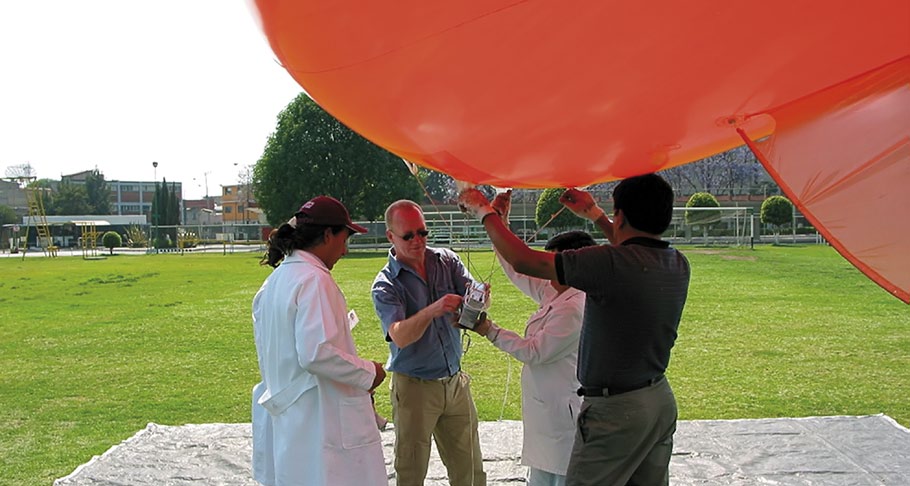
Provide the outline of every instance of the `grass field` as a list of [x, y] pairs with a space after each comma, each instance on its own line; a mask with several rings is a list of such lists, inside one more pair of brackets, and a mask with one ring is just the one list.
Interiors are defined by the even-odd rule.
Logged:
[[[250, 318], [250, 300], [270, 269], [259, 266], [256, 254], [117, 256], [96, 262], [73, 258], [0, 258], [0, 485], [48, 484], [151, 423], [172, 424], [249, 421], [250, 388], [258, 381]], [[910, 308], [873, 284], [827, 246], [767, 247], [754, 249], [684, 248], [692, 264], [692, 285], [669, 372], [679, 403], [681, 419], [706, 419], [885, 414], [910, 427]], [[518, 364], [475, 335], [462, 365], [473, 377], [473, 391], [482, 420], [520, 419]], [[385, 253], [356, 252], [340, 262], [333, 273], [361, 320], [354, 332], [361, 356], [383, 362], [387, 353], [369, 297], [370, 282], [385, 261]], [[461, 253], [481, 278], [492, 273], [493, 306], [489, 314], [500, 324], [519, 331], [535, 306], [510, 286], [488, 252]], [[391, 415], [386, 385], [376, 394], [381, 414]]]

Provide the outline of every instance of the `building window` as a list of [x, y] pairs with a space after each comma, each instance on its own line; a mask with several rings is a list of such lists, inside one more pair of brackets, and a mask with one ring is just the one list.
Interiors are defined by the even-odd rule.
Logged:
[[228, 214], [232, 213], [232, 209], [234, 209], [230, 206], [224, 206], [223, 208], [223, 212], [227, 214]]

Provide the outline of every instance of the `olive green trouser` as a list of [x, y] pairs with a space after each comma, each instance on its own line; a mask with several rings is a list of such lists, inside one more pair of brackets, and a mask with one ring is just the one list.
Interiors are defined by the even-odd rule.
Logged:
[[477, 413], [470, 391], [470, 377], [461, 371], [450, 377], [434, 380], [425, 380], [393, 372], [391, 388], [391, 397], [395, 435], [395, 459], [396, 481], [399, 486], [422, 486], [426, 477], [431, 447], [430, 438], [434, 438], [441, 459], [447, 470], [451, 486], [486, 486], [486, 476], [483, 469], [479, 438]]

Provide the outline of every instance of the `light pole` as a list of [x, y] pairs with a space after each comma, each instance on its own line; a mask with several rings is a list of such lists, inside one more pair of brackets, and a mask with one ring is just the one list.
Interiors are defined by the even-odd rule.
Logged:
[[150, 207], [150, 219], [152, 230], [150, 233], [150, 247], [157, 247], [154, 240], [157, 235], [157, 225], [158, 215], [155, 209], [159, 210], [162, 208], [155, 208], [155, 200], [157, 196], [157, 168], [158, 164], [157, 160], [152, 162], [153, 170], [153, 184], [154, 190]]
[[248, 220], [250, 202], [251, 180], [250, 167], [246, 165], [245, 172], [246, 170], [245, 179], [245, 189], [244, 193], [245, 197], [244, 216], [244, 220], [246, 223], [250, 223], [249, 218]]

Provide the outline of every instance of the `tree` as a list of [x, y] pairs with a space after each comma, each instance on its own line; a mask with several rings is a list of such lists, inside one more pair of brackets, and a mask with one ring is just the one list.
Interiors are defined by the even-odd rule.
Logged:
[[110, 202], [111, 192], [107, 185], [103, 174], [95, 168], [85, 179], [85, 187], [89, 209], [87, 214], [98, 215], [106, 215], [111, 214], [111, 206]]
[[424, 185], [427, 192], [432, 199], [431, 203], [444, 204], [456, 204], [458, 195], [454, 180], [451, 176], [443, 173], [428, 169], [420, 168], [418, 173], [418, 177]]
[[113, 255], [113, 249], [116, 247], [122, 246], [122, 240], [121, 236], [117, 232], [109, 231], [104, 233], [102, 237], [102, 245], [110, 250], [110, 254]]
[[179, 225], [179, 204], [176, 194], [176, 188], [173, 184], [168, 190], [168, 185], [165, 177], [159, 185], [156, 181], [155, 192], [152, 199], [151, 222], [154, 229], [153, 242], [155, 247], [160, 248], [165, 248], [174, 247], [176, 240], [177, 230], [176, 226]]
[[[709, 227], [721, 219], [720, 210], [711, 210], [687, 211], [685, 212], [685, 220], [688, 225], [701, 227], [703, 234], [703, 238], [707, 241]], [[686, 204], [686, 208], [715, 208], [720, 206], [718, 201], [712, 194], [704, 192], [696, 192], [688, 200]]]
[[[180, 224], [180, 206], [178, 196], [176, 190], [176, 185], [172, 183], [170, 188], [166, 214], [166, 224], [170, 226], [176, 226]], [[171, 235], [175, 242], [176, 240], [176, 227]]]
[[[538, 227], [548, 226], [560, 229], [571, 228], [580, 228], [584, 227], [585, 221], [567, 209], [563, 210], [564, 206], [559, 201], [560, 196], [566, 191], [562, 188], [551, 188], [543, 191], [538, 198], [535, 214], [535, 221]], [[558, 216], [554, 217], [558, 212]]]
[[319, 195], [329, 195], [342, 201], [355, 219], [378, 220], [390, 202], [403, 198], [417, 200], [421, 197], [421, 189], [400, 158], [373, 144], [352, 131], [325, 112], [305, 94], [301, 93], [279, 114], [275, 132], [269, 137], [262, 156], [253, 169], [253, 190], [256, 199], [271, 225], [277, 225], [285, 221], [298, 210], [301, 203]]
[[73, 184], [66, 181], [62, 181], [57, 185], [57, 189], [52, 194], [50, 205], [45, 205], [45, 210], [47, 214], [54, 215], [84, 215], [89, 214], [90, 208], [85, 186]]
[[780, 228], [784, 225], [792, 223], [793, 219], [793, 206], [790, 200], [783, 196], [771, 196], [763, 201], [760, 211], [760, 218], [762, 223], [772, 225], [774, 229], [774, 243], [779, 245], [779, 238]]
[[51, 179], [45, 178], [40, 178], [42, 179], [37, 179], [29, 183], [28, 186], [30, 188], [43, 188], [51, 190], [57, 185], [57, 182]]
[[[5, 233], [2, 225], [13, 224], [21, 221], [12, 207], [0, 204], [0, 240], [0, 248], [3, 248], [7, 241], [4, 238], [13, 236], [13, 232], [11, 228], [7, 228]], [[16, 248], [16, 244], [14, 241], [11, 248]]]
[[661, 175], [672, 185], [675, 194], [686, 194], [693, 191], [717, 194], [727, 193], [731, 196], [738, 192], [746, 192], [757, 183], [764, 170], [747, 146], [741, 146], [688, 164], [661, 171]]
[[0, 226], [7, 224], [13, 224], [21, 221], [12, 207], [5, 205], [0, 204]]

